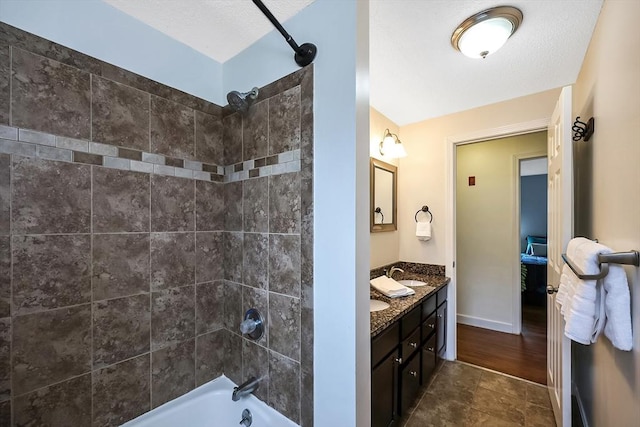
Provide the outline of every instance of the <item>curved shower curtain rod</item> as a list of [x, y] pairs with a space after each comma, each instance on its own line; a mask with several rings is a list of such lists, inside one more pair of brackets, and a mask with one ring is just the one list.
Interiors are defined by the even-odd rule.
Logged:
[[317, 47], [311, 43], [305, 43], [300, 46], [294, 40], [286, 31], [279, 22], [269, 10], [262, 2], [261, 0], [253, 0], [253, 2], [263, 13], [283, 36], [287, 42], [295, 52], [294, 58], [296, 63], [300, 66], [303, 67], [313, 62], [317, 52]]

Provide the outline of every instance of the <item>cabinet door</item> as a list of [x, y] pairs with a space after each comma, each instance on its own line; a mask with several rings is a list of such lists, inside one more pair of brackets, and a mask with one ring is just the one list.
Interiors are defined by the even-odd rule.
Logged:
[[401, 370], [400, 378], [401, 382], [400, 409], [400, 415], [404, 415], [409, 407], [411, 406], [415, 399], [420, 388], [420, 361], [421, 363], [420, 353], [418, 352]]
[[446, 300], [437, 310], [437, 353], [441, 356], [443, 355], [446, 349], [447, 311], [447, 305]]
[[415, 330], [409, 337], [402, 341], [401, 348], [401, 356], [403, 360], [407, 360], [411, 358], [414, 353], [417, 352], [420, 346], [421, 330], [420, 328], [416, 328]]
[[371, 383], [372, 427], [388, 427], [393, 422], [397, 404], [397, 375], [398, 365], [396, 361], [399, 356], [397, 349], [384, 359], [372, 372]]
[[424, 342], [430, 338], [434, 335], [436, 331], [437, 319], [437, 313], [433, 311], [433, 314], [424, 321], [422, 325], [422, 342]]
[[423, 345], [421, 353], [422, 361], [421, 384], [427, 384], [431, 376], [435, 370], [437, 361], [436, 344], [436, 335], [432, 335], [430, 339]]

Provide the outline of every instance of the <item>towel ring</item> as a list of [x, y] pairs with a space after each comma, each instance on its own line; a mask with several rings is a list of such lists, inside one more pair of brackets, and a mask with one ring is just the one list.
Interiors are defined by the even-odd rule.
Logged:
[[429, 214], [430, 216], [430, 221], [428, 222], [432, 223], [433, 219], [433, 215], [432, 214], [429, 210], [428, 206], [424, 205], [421, 209], [417, 211], [414, 217], [416, 224], [418, 221], [417, 215], [421, 212], [424, 212]]
[[375, 207], [377, 208], [373, 211], [377, 214], [380, 214], [382, 218], [381, 223], [382, 225], [384, 222], [384, 213], [383, 215], [381, 208], [379, 207]]

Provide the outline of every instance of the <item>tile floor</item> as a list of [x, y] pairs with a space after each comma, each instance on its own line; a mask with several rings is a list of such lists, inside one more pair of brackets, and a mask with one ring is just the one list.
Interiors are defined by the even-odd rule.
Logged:
[[477, 426], [504, 427], [556, 427], [547, 390], [544, 386], [539, 385], [512, 377], [459, 362], [444, 362], [434, 376], [430, 385], [400, 425], [404, 427], [473, 427]]

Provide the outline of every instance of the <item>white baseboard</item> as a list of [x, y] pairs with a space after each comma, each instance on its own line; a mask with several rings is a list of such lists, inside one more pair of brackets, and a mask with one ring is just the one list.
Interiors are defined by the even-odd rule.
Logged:
[[513, 325], [510, 323], [496, 321], [477, 317], [459, 314], [457, 316], [457, 322], [461, 324], [483, 328], [507, 333], [513, 333]]

